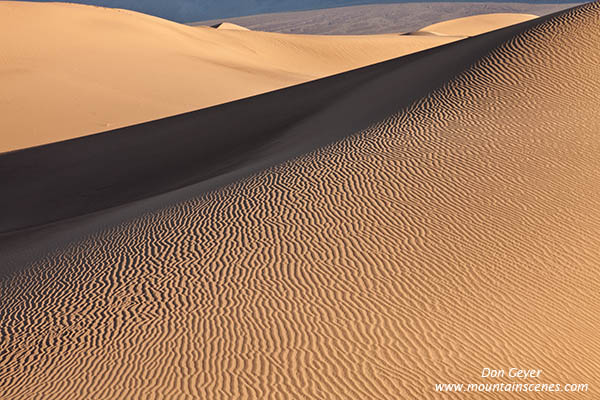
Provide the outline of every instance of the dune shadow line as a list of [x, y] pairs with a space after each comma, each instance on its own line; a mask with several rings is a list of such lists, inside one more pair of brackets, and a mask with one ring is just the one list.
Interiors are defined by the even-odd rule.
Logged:
[[203, 181], [225, 173], [232, 180], [323, 146], [356, 132], [400, 110], [444, 84], [502, 43], [523, 31], [566, 11], [561, 12], [413, 54], [314, 81], [213, 107], [88, 136], [0, 155], [0, 178], [3, 194], [0, 198], [0, 234], [5, 237], [16, 232], [104, 210]]

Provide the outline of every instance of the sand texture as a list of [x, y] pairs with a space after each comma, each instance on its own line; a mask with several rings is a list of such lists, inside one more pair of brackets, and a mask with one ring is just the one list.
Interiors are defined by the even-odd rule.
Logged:
[[[365, 399], [512, 398], [594, 399], [600, 385], [600, 297], [600, 157], [600, 68], [597, 57], [600, 52], [600, 4], [596, 2], [553, 16], [452, 44], [434, 53], [448, 55], [466, 48], [482, 55], [453, 78], [352, 136], [227, 185], [124, 222], [87, 237], [72, 237], [69, 244], [7, 276], [0, 281], [0, 399]], [[589, 393], [443, 395], [433, 391], [436, 383], [486, 382], [478, 377], [483, 367], [542, 369], [538, 383], [589, 383]], [[381, 74], [391, 93], [398, 83], [398, 75]], [[312, 120], [313, 129], [321, 130], [323, 121]]]
[[426, 33], [444, 36], [474, 36], [486, 32], [523, 22], [537, 17], [531, 14], [498, 13], [492, 14], [485, 14], [474, 16], [470, 16], [436, 23], [425, 27], [414, 33]]
[[341, 37], [288, 35], [249, 31], [227, 24], [218, 29], [207, 27], [192, 27], [129, 11], [60, 3], [37, 3], [2, 1], [0, 5], [0, 24], [4, 37], [0, 67], [0, 133], [0, 152], [9, 151], [69, 139], [211, 106], [289, 86], [383, 61], [456, 40], [452, 38], [387, 35]]
[[235, 23], [254, 30], [298, 34], [320, 34], [335, 35], [378, 34], [416, 31], [424, 27], [441, 21], [482, 14], [503, 13], [546, 15], [577, 5], [577, 3], [563, 3], [513, 2], [487, 1], [465, 2], [456, 1], [448, 2], [439, 1], [429, 2], [410, 1], [391, 4], [376, 4], [348, 6], [306, 11], [282, 12], [212, 20], [191, 23], [191, 25], [215, 25], [225, 21]]

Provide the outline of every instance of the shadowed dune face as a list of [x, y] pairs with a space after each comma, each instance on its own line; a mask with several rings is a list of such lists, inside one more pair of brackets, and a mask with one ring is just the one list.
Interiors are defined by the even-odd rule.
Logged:
[[[0, 394], [3, 398], [83, 399], [194, 398], [310, 398], [429, 399], [446, 398], [433, 390], [435, 383], [478, 382], [483, 367], [543, 369], [539, 383], [588, 383], [592, 391], [575, 396], [592, 399], [599, 381], [600, 345], [597, 336], [600, 317], [600, 208], [597, 183], [600, 179], [599, 94], [600, 4], [593, 3], [545, 21], [508, 41], [440, 89], [393, 116], [352, 137], [219, 190], [123, 224], [62, 249], [2, 283]], [[548, 399], [569, 399], [576, 395], [562, 392], [541, 395]], [[489, 398], [521, 398], [522, 394], [494, 393]]]

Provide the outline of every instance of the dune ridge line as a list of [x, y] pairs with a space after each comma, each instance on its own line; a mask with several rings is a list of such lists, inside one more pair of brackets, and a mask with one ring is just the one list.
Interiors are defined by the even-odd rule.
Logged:
[[0, 155], [0, 170], [9, 195], [0, 198], [0, 233], [16, 231], [91, 213], [179, 188], [227, 173], [229, 181], [317, 148], [356, 132], [408, 105], [439, 87], [506, 40], [554, 16], [548, 16], [467, 39], [319, 80], [229, 103], [163, 119], [90, 136]]

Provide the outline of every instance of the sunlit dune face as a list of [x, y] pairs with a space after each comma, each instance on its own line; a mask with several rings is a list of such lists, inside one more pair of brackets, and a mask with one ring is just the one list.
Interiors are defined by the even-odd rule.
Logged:
[[418, 33], [428, 33], [443, 36], [454, 36], [459, 35], [472, 36], [480, 34], [484, 32], [490, 31], [526, 21], [536, 18], [536, 15], [528, 14], [498, 13], [493, 14], [486, 14], [459, 18], [430, 25], [419, 30]]
[[248, 31], [242, 27], [226, 23], [217, 28], [187, 26], [129, 11], [58, 3], [35, 3], [2, 1], [0, 5], [0, 24], [10, 39], [4, 43], [0, 63], [0, 100], [1, 108], [0, 131], [5, 133], [0, 139], [0, 152], [14, 150], [87, 135], [219, 104], [346, 71], [454, 41], [463, 37], [451, 37], [383, 35], [338, 37], [330, 36], [290, 35]]

